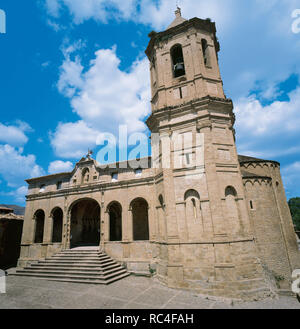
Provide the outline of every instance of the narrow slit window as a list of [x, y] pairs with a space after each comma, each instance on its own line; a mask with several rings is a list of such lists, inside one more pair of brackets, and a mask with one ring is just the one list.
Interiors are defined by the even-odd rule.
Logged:
[[196, 203], [195, 199], [192, 199], [193, 210], [194, 218], [196, 219], [197, 218]]
[[253, 201], [251, 199], [250, 204], [250, 208], [253, 209], [254, 209], [253, 205]]

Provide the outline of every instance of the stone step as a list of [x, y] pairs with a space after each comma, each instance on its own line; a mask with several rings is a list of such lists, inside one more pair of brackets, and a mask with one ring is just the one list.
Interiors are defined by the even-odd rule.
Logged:
[[102, 260], [100, 261], [111, 259], [111, 258], [107, 256], [105, 257], [73, 257], [55, 256], [54, 256], [50, 258], [46, 258], [46, 260], [54, 259], [55, 260], [66, 260], [75, 261], [79, 260], [92, 261], [97, 261]]
[[52, 281], [65, 282], [74, 283], [93, 284], [103, 284], [107, 285], [127, 277], [131, 274], [130, 273], [126, 273], [112, 278], [108, 280], [102, 281], [104, 280], [88, 280], [70, 279], [64, 279], [58, 278], [50, 279], [49, 277], [48, 281]]
[[104, 257], [107, 255], [98, 253], [92, 254], [88, 253], [84, 254], [72, 253], [59, 253], [61, 254], [56, 254], [53, 256], [52, 257], [58, 256], [61, 257]]
[[52, 264], [54, 263], [48, 264], [33, 263], [29, 266], [34, 267], [43, 267], [48, 266], [52, 267], [65, 269], [66, 268], [72, 269], [72, 268], [91, 269], [91, 270], [101, 268], [107, 270], [105, 269], [109, 269], [121, 266], [119, 263], [115, 262], [112, 263], [114, 264], [102, 266], [98, 264], [91, 264], [87, 265], [77, 264]]
[[70, 264], [74, 263], [83, 264], [83, 263], [88, 264], [106, 264], [110, 262], [114, 262], [111, 258], [103, 260], [99, 259], [95, 260], [75, 259], [77, 260], [59, 259], [55, 259], [50, 258], [43, 260], [39, 261], [39, 263], [63, 263]]
[[84, 272], [88, 274], [93, 273], [103, 273], [107, 274], [117, 270], [123, 270], [124, 268], [120, 265], [116, 265], [116, 266], [109, 268], [98, 267], [90, 268], [75, 267], [65, 267], [45, 266], [39, 266], [29, 267], [25, 267], [24, 270], [28, 270], [37, 271], [43, 270], [58, 271], [62, 271], [70, 273], [75, 271], [78, 272]]
[[106, 268], [116, 264], [121, 265], [113, 261], [103, 264], [99, 263], [94, 263], [76, 262], [72, 263], [62, 262], [45, 262], [41, 261], [36, 265], [44, 266], [48, 266], [65, 267], [79, 266], [90, 267], [99, 267]]
[[55, 255], [66, 255], [66, 256], [68, 255], [73, 256], [71, 255], [82, 256], [90, 256], [88, 255], [95, 256], [100, 256], [105, 255], [105, 254], [98, 251], [92, 252], [65, 252], [63, 251]]
[[87, 265], [75, 263], [76, 264], [67, 264], [67, 265], [59, 263], [59, 264], [48, 263], [44, 264], [37, 263], [33, 263], [29, 266], [34, 267], [43, 267], [48, 266], [58, 268], [72, 269], [72, 268], [76, 267], [84, 269], [92, 269], [103, 268], [107, 269], [117, 267], [122, 265], [118, 264], [120, 263], [114, 262], [110, 265], [106, 265], [104, 266], [100, 264], [94, 263], [96, 264], [91, 264]]
[[39, 270], [33, 269], [24, 269], [22, 270], [16, 270], [16, 273], [25, 274], [32, 274], [38, 276], [54, 277], [69, 278], [78, 278], [82, 279], [86, 278], [91, 279], [103, 279], [103, 280], [111, 278], [111, 277], [126, 273], [126, 269], [122, 269], [117, 271], [113, 271], [110, 273], [105, 273], [105, 274], [97, 272], [74, 271], [71, 271], [67, 273], [62, 273], [61, 271], [55, 270], [47, 270], [43, 269]]
[[86, 250], [80, 250], [80, 253], [76, 248], [76, 251], [71, 250], [63, 251], [49, 258], [35, 262], [22, 269], [18, 269], [10, 275], [24, 276], [28, 276], [43, 279], [59, 281], [84, 283], [107, 284], [113, 282], [129, 275], [125, 268], [103, 252]]

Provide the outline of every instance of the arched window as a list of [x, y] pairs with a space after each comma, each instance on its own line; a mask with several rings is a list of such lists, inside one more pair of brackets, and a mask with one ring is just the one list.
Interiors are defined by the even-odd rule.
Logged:
[[53, 212], [52, 214], [53, 222], [52, 241], [53, 243], [57, 243], [62, 242], [62, 236], [63, 218], [63, 213], [61, 209], [60, 208], [56, 208]]
[[34, 243], [42, 243], [43, 241], [44, 232], [44, 228], [45, 214], [43, 210], [38, 210], [35, 214], [34, 218], [35, 220], [35, 232]]
[[121, 206], [118, 202], [114, 202], [108, 207], [109, 217], [110, 237], [110, 241], [122, 241], [122, 210]]
[[179, 77], [185, 75], [185, 67], [184, 62], [182, 48], [180, 44], [176, 45], [171, 49], [171, 55], [173, 67], [173, 74], [174, 78]]
[[207, 41], [204, 39], [201, 40], [203, 56], [205, 66], [210, 66], [210, 62], [209, 49]]
[[82, 174], [82, 184], [90, 182], [89, 181], [90, 176], [89, 174], [89, 170], [90, 169], [87, 168], [83, 169]]
[[137, 241], [138, 240], [149, 240], [149, 233], [148, 212], [148, 205], [147, 201], [141, 198], [139, 198], [134, 200], [131, 204], [132, 211], [133, 229], [133, 240]]
[[186, 205], [186, 214], [187, 218], [195, 218], [193, 219], [201, 218], [202, 214], [201, 213], [201, 208], [200, 197], [199, 193], [195, 190], [192, 189], [185, 192], [184, 198]]
[[237, 193], [234, 187], [230, 186], [228, 186], [225, 190], [225, 197], [227, 209], [227, 217], [229, 221], [229, 225], [231, 226], [231, 232], [236, 233], [239, 229], [239, 210], [237, 198]]
[[235, 188], [231, 187], [233, 186], [228, 186], [225, 191], [225, 197], [230, 196], [236, 197], [237, 196], [237, 192], [236, 192]]

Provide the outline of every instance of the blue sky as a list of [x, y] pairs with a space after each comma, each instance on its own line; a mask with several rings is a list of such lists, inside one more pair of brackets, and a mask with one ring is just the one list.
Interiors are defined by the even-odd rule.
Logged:
[[[100, 132], [116, 133], [119, 125], [128, 125], [129, 133], [147, 131], [144, 122], [150, 111], [149, 99], [150, 95], [148, 63], [144, 53], [148, 40], [148, 33], [152, 30], [159, 31], [165, 29], [174, 18], [175, 0], [85, 0], [0, 0], [0, 8], [6, 12], [7, 20], [6, 34], [0, 34], [0, 203], [13, 203], [24, 204], [26, 189], [24, 179], [72, 169], [73, 165], [91, 148], [97, 153], [96, 139]], [[178, 0], [183, 16], [188, 19], [193, 17], [210, 18], [216, 22], [221, 49], [219, 55], [220, 65], [226, 96], [234, 100], [236, 117], [237, 145], [239, 153], [276, 160], [281, 163], [281, 169], [288, 198], [300, 195], [300, 60], [300, 33], [293, 33], [292, 26], [296, 19], [291, 15], [300, 5], [297, 0]]]

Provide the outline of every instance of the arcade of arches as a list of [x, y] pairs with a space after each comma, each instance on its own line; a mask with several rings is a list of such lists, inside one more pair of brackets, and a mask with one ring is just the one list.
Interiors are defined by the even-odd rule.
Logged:
[[[99, 246], [101, 237], [100, 226], [101, 213], [100, 207], [97, 201], [92, 199], [83, 199], [75, 202], [70, 211], [71, 217], [70, 244], [70, 248], [81, 246]], [[138, 241], [145, 241], [149, 240], [149, 233], [148, 204], [146, 200], [142, 198], [136, 198], [131, 202], [130, 207], [132, 215], [132, 228], [133, 240]], [[123, 210], [121, 205], [118, 201], [113, 201], [108, 205], [107, 210], [109, 221], [109, 241], [122, 241], [122, 214]], [[63, 221], [64, 215], [61, 208], [57, 207], [51, 211], [52, 224], [51, 243], [63, 243]], [[34, 243], [36, 244], [45, 242], [44, 232], [45, 222], [45, 211], [39, 208], [34, 215], [35, 227]]]

